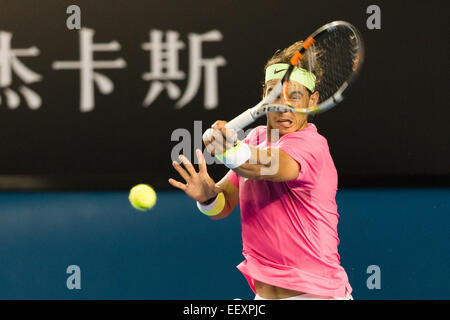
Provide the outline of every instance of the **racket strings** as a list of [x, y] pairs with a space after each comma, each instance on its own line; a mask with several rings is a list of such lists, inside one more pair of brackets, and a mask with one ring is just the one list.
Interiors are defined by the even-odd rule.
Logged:
[[350, 28], [344, 27], [337, 27], [332, 31], [327, 33], [316, 43], [312, 49], [316, 51], [316, 63], [319, 64], [323, 74], [319, 76], [316, 82], [316, 90], [319, 91], [319, 103], [323, 102], [335, 94], [344, 83], [351, 79], [357, 68], [358, 59], [359, 37]]

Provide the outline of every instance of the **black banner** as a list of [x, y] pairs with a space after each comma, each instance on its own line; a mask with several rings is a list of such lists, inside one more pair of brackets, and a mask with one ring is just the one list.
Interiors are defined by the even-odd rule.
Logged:
[[446, 301], [403, 300], [365, 301], [309, 301], [303, 300], [277, 301], [271, 300], [259, 301], [193, 300], [170, 300], [137, 301], [133, 300], [126, 301], [4, 301], [1, 306], [14, 309], [16, 313], [28, 309], [23, 307], [30, 306], [35, 310], [44, 311], [50, 315], [55, 310], [61, 308], [61, 311], [70, 310], [72, 316], [83, 316], [87, 309], [92, 313], [110, 314], [116, 316], [129, 316], [130, 312], [141, 312], [152, 318], [160, 316], [170, 319], [231, 319], [235, 320], [244, 319], [278, 319], [283, 316], [297, 316], [301, 314], [320, 311], [321, 315], [334, 316], [338, 312], [357, 311], [362, 314], [369, 312], [374, 315], [382, 317], [387, 313], [396, 310], [403, 313], [418, 311], [429, 307], [442, 308], [447, 305]]
[[[264, 63], [274, 52], [306, 37], [319, 26], [334, 20], [348, 20], [362, 32], [366, 49], [366, 58], [361, 75], [340, 106], [311, 120], [328, 140], [340, 179], [339, 186], [450, 185], [450, 135], [448, 127], [450, 112], [445, 94], [448, 82], [447, 12], [443, 1], [420, 2], [316, 1], [307, 3], [262, 1], [72, 1], [50, 0], [9, 1], [0, 0], [0, 145], [3, 155], [0, 160], [0, 189], [90, 189], [127, 188], [139, 182], [146, 182], [158, 188], [169, 188], [168, 178], [176, 175], [171, 166], [171, 153], [181, 141], [174, 132], [183, 129], [190, 133], [191, 156], [195, 146], [201, 146], [201, 133], [217, 119], [228, 120], [260, 101]], [[211, 165], [210, 170], [213, 177], [218, 180], [227, 170], [222, 165]], [[373, 28], [373, 11], [367, 8], [373, 4], [379, 8], [380, 28]]]

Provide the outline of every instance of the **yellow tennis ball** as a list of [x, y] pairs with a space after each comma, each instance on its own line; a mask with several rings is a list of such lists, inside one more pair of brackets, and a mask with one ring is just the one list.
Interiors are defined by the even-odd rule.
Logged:
[[132, 206], [137, 209], [143, 211], [151, 209], [155, 205], [157, 198], [156, 193], [153, 188], [148, 185], [144, 184], [140, 184], [133, 187], [130, 191], [129, 196], [129, 200]]

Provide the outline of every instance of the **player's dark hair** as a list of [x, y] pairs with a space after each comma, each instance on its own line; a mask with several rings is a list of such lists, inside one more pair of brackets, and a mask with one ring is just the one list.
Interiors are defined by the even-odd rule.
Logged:
[[[319, 62], [318, 56], [319, 58], [320, 52], [313, 46], [308, 50], [307, 50], [303, 56], [300, 61], [300, 66], [305, 69], [313, 73], [316, 77], [316, 89], [323, 75], [323, 71]], [[303, 41], [299, 41], [286, 48], [281, 50], [277, 50], [273, 55], [266, 63], [264, 70], [264, 74], [268, 67], [274, 64], [279, 63], [290, 63], [291, 58], [301, 47]], [[310, 90], [307, 89], [308, 93], [311, 94]], [[263, 88], [265, 85], [263, 82]]]

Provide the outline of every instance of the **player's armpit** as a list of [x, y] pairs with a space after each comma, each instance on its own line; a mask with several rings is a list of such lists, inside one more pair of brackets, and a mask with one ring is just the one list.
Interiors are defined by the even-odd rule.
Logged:
[[217, 220], [228, 217], [229, 215], [239, 203], [239, 189], [230, 182], [226, 175], [217, 184], [222, 190], [224, 194], [225, 198], [225, 206], [221, 213], [214, 216], [209, 216], [213, 220]]

